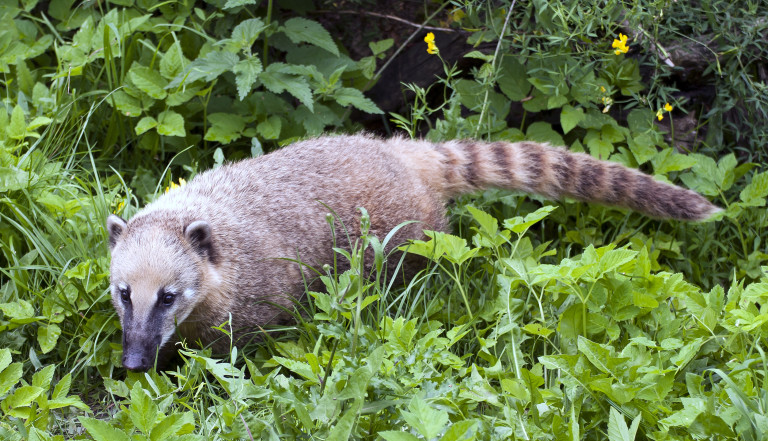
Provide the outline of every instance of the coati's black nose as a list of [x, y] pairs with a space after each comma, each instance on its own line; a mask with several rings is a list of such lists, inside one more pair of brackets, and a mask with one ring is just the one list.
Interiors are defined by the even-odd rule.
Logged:
[[149, 359], [147, 356], [138, 352], [124, 352], [122, 360], [124, 367], [129, 370], [138, 371], [147, 371], [151, 367]]

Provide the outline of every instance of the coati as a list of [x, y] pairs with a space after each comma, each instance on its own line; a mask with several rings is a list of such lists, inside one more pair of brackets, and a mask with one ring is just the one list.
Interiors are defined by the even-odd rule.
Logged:
[[331, 207], [346, 226], [359, 226], [359, 207], [365, 207], [370, 214], [371, 232], [382, 237], [402, 221], [417, 220], [400, 229], [397, 242], [424, 237], [423, 229], [447, 230], [446, 202], [457, 195], [488, 187], [521, 190], [554, 199], [563, 197], [629, 208], [656, 218], [702, 220], [720, 210], [695, 192], [654, 180], [650, 176], [616, 163], [597, 160], [591, 156], [533, 142], [485, 142], [465, 140], [437, 143], [399, 138], [384, 140], [366, 135], [326, 136], [299, 142], [267, 155], [226, 165], [201, 174], [182, 187], [161, 196], [128, 221], [111, 214], [106, 221], [111, 252], [111, 294], [123, 328], [123, 365], [130, 370], [147, 370], [154, 364], [157, 351], [167, 345], [177, 332], [188, 340], [209, 343], [223, 334], [211, 328], [230, 319], [236, 338], [279, 317], [304, 290], [302, 268], [288, 259], [298, 259], [317, 268], [332, 261], [332, 234], [325, 217]]

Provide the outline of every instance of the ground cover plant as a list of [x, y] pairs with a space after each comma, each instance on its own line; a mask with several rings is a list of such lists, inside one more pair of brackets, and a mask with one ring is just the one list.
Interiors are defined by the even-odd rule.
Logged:
[[[0, 335], [0, 438], [5, 439], [166, 439], [469, 440], [474, 439], [611, 440], [764, 439], [768, 431], [766, 348], [768, 288], [766, 136], [767, 2], [671, 2], [485, 1], [421, 2], [416, 16], [395, 17], [391, 6], [365, 2], [219, 0], [158, 2], [126, 0], [100, 2], [22, 0], [0, 4]], [[352, 250], [338, 250], [337, 262], [349, 261], [351, 269], [341, 273], [333, 261], [318, 271], [325, 289], [312, 291], [297, 305], [296, 326], [264, 330], [264, 341], [219, 358], [191, 346], [180, 348], [182, 361], [170, 372], [128, 373], [120, 366], [120, 326], [108, 296], [108, 254], [103, 223], [110, 212], [129, 217], [156, 195], [224, 161], [263, 154], [293, 140], [323, 132], [362, 130], [355, 114], [381, 115], [391, 130], [436, 141], [457, 138], [546, 141], [634, 167], [707, 195], [725, 211], [710, 222], [691, 224], [651, 220], [623, 210], [564, 201], [559, 203], [493, 190], [458, 199], [452, 207], [453, 234], [435, 232], [407, 246], [407, 252], [427, 257], [429, 266], [405, 281], [382, 255], [384, 238], [367, 235], [370, 219], [362, 209], [359, 224], [344, 226], [365, 233]], [[391, 94], [401, 95], [408, 106], [385, 114], [366, 94], [397, 55], [414, 49], [438, 68], [427, 84], [407, 80]], [[405, 20], [402, 36], [371, 32], [351, 42], [325, 30], [336, 9]], [[363, 57], [350, 57], [346, 44], [370, 48]], [[365, 257], [374, 257], [372, 274], [364, 272]], [[456, 35], [464, 48], [455, 56]]]

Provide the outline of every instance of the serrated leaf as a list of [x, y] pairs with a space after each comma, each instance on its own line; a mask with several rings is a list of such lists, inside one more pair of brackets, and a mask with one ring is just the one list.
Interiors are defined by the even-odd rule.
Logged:
[[166, 417], [153, 428], [151, 432], [150, 439], [152, 441], [161, 441], [170, 439], [176, 435], [185, 425], [194, 424], [194, 419], [191, 413], [187, 412], [183, 413], [174, 413]]
[[527, 323], [522, 329], [527, 332], [535, 335], [539, 335], [545, 337], [549, 336], [553, 331], [540, 324], [536, 323]]
[[247, 5], [253, 5], [257, 3], [257, 1], [255, 0], [227, 0], [227, 1], [224, 6], [223, 9], [229, 9], [237, 7], [239, 7]]
[[659, 152], [652, 158], [651, 162], [654, 167], [654, 172], [657, 174], [666, 174], [670, 172], [683, 170], [693, 166], [698, 162], [694, 158], [686, 155], [675, 153], [673, 148], [669, 148]]
[[286, 21], [280, 28], [293, 43], [309, 43], [324, 49], [337, 56], [339, 55], [338, 49], [329, 32], [315, 21], [299, 17], [294, 17]]
[[498, 231], [498, 221], [494, 217], [487, 213], [472, 206], [466, 206], [467, 209], [480, 226], [482, 231], [483, 231], [492, 237], [495, 236]]
[[168, 88], [175, 88], [182, 84], [188, 84], [200, 79], [207, 81], [212, 81], [225, 72], [232, 70], [239, 60], [238, 56], [230, 52], [222, 51], [211, 51], [204, 56], [193, 61], [166, 86]]
[[123, 90], [117, 90], [108, 97], [107, 103], [114, 106], [117, 110], [126, 116], [133, 117], [139, 116], [144, 109], [140, 100], [130, 95]]
[[81, 424], [96, 441], [131, 441], [131, 438], [126, 433], [111, 426], [107, 422], [87, 417], [78, 417]]
[[575, 127], [584, 119], [585, 115], [583, 108], [575, 108], [569, 105], [565, 105], [567, 106], [563, 106], [560, 117], [561, 126], [565, 135], [569, 132]]
[[243, 129], [245, 128], [245, 121], [242, 116], [236, 114], [220, 113], [208, 114], [208, 121], [211, 125], [206, 132], [204, 139], [223, 143], [227, 144], [241, 137]]
[[274, 356], [273, 360], [293, 372], [315, 384], [319, 382], [319, 379], [312, 370], [311, 366], [307, 363], [286, 358], [282, 357]]
[[150, 396], [142, 389], [141, 382], [137, 381], [131, 390], [131, 405], [129, 409], [129, 415], [132, 422], [140, 431], [146, 435], [150, 434], [152, 429], [155, 424], [158, 414], [158, 410], [157, 406]]
[[167, 94], [165, 88], [168, 84], [168, 82], [159, 72], [137, 63], [134, 63], [128, 73], [128, 75], [132, 83], [140, 90], [155, 99], [164, 99]]
[[613, 407], [611, 407], [610, 415], [608, 425], [608, 437], [610, 441], [634, 441], [639, 425], [641, 418], [641, 414], [633, 420], [631, 427], [627, 427], [625, 420], [622, 414]]
[[240, 22], [233, 30], [229, 42], [235, 45], [239, 49], [245, 49], [246, 53], [250, 53], [250, 48], [254, 43], [262, 31], [264, 31], [268, 26], [259, 18], [252, 18]]
[[3, 410], [12, 409], [20, 407], [25, 407], [32, 403], [43, 391], [42, 388], [35, 386], [23, 386], [18, 388], [10, 395], [3, 400], [2, 405]]
[[295, 97], [311, 111], [313, 111], [313, 107], [312, 92], [306, 79], [295, 75], [276, 71], [271, 64], [266, 70], [259, 75], [259, 79], [266, 88], [271, 92], [278, 94], [286, 91]]
[[159, 113], [157, 121], [157, 132], [162, 135], [169, 136], [178, 136], [182, 137], [187, 135], [184, 126], [184, 120], [182, 116], [174, 111], [169, 110]]
[[[5, 369], [11, 364], [12, 360], [10, 349], [6, 348], [2, 348], [4, 349], [0, 349], [0, 372], [1, 372]], [[0, 393], [1, 396], [3, 394], [1, 393]]]
[[393, 46], [394, 42], [393, 38], [384, 39], [379, 41], [373, 42], [369, 42], [369, 47], [375, 56], [381, 54], [389, 49]]
[[236, 77], [235, 79], [238, 91], [238, 96], [241, 101], [246, 97], [251, 90], [254, 83], [263, 70], [261, 62], [257, 57], [249, 57], [238, 62], [232, 70]]
[[425, 439], [430, 440], [436, 437], [443, 429], [449, 421], [447, 412], [431, 408], [427, 403], [417, 396], [412, 400], [408, 406], [409, 412], [405, 411], [401, 411], [401, 415], [406, 422], [420, 433]]
[[69, 392], [71, 385], [71, 373], [67, 373], [64, 377], [62, 377], [56, 385], [51, 395], [51, 399], [61, 399], [65, 397]]
[[751, 182], [740, 192], [740, 198], [746, 206], [761, 206], [765, 205], [765, 199], [768, 195], [768, 172], [762, 172], [764, 173], [755, 174], [752, 178]]
[[159, 62], [159, 72], [166, 80], [171, 80], [180, 73], [189, 62], [184, 55], [180, 43], [176, 40], [168, 49]]
[[374, 114], [383, 114], [382, 110], [378, 108], [374, 102], [365, 97], [361, 91], [353, 88], [342, 87], [334, 91], [333, 97], [337, 103], [343, 106], [351, 105], [356, 108], [367, 113]]

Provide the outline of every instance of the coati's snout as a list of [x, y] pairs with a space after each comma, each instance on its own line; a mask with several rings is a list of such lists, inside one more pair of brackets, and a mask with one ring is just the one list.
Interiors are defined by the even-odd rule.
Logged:
[[211, 228], [207, 222], [198, 220], [179, 227], [177, 231], [160, 228], [147, 228], [147, 224], [138, 229], [132, 229], [131, 224], [112, 214], [106, 221], [112, 255], [110, 286], [113, 302], [123, 327], [123, 366], [130, 370], [145, 371], [154, 366], [157, 355], [175, 333], [177, 326], [186, 320], [205, 294], [203, 283], [203, 273], [212, 249]]

